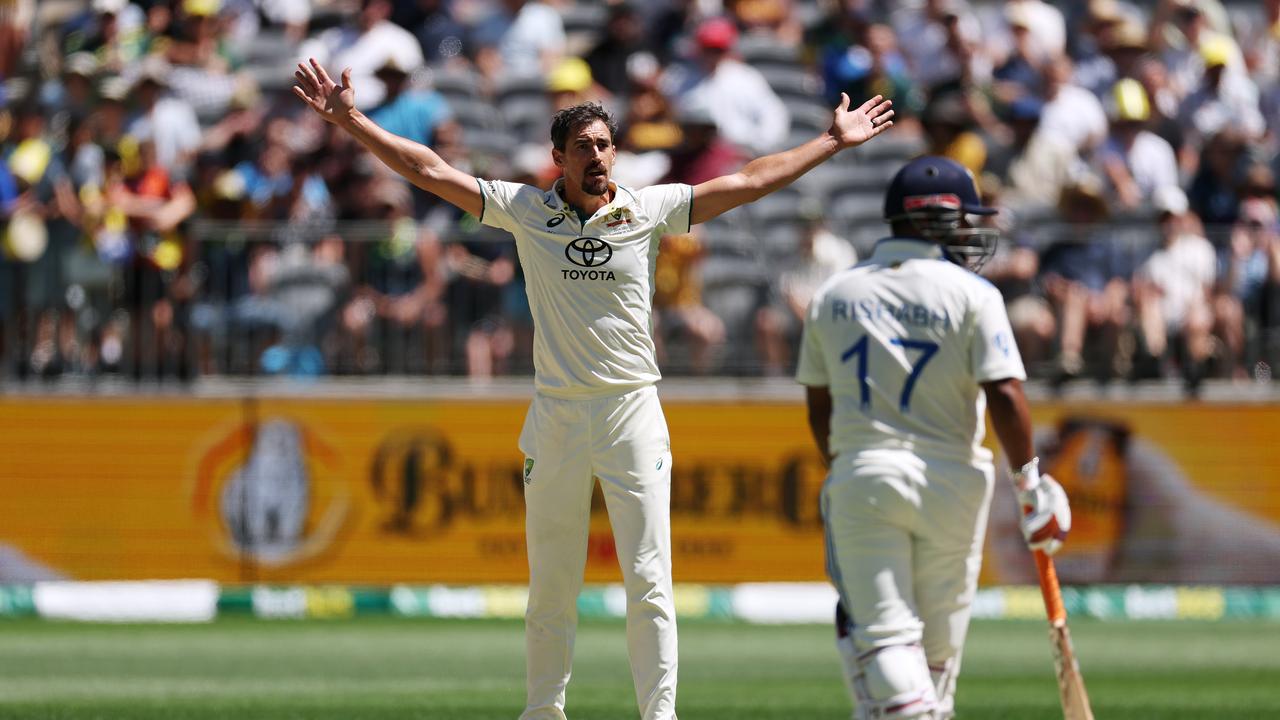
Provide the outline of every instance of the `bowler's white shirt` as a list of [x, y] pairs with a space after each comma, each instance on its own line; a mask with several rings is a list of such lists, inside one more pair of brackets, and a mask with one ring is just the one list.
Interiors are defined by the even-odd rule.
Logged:
[[607, 397], [649, 385], [660, 379], [652, 333], [653, 278], [661, 236], [690, 231], [692, 186], [681, 184], [656, 185], [637, 190], [615, 185], [614, 199], [583, 224], [557, 191], [564, 179], [545, 192], [533, 186], [490, 180], [479, 181], [484, 201], [481, 223], [510, 231], [515, 238], [535, 328], [534, 347], [535, 386], [538, 392], [557, 398]]
[[1025, 379], [1025, 371], [1011, 331], [1002, 296], [992, 284], [944, 258], [939, 245], [926, 241], [890, 238], [880, 241], [868, 259], [831, 277], [815, 294], [805, 322], [797, 378], [804, 385], [829, 387], [833, 400], [830, 449], [833, 454], [880, 449], [906, 450], [920, 456], [946, 458], [967, 462], [989, 462], [992, 456], [981, 444], [985, 430], [985, 398], [979, 383], [1010, 378]]

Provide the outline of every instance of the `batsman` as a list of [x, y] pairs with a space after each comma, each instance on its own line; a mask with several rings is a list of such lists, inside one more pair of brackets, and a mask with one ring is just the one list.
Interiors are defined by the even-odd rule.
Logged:
[[348, 132], [395, 172], [491, 226], [508, 230], [515, 239], [534, 323], [535, 394], [518, 444], [524, 455], [526, 527], [530, 582], [526, 615], [527, 695], [523, 720], [564, 720], [577, 620], [576, 601], [583, 582], [593, 483], [599, 477], [611, 522], [627, 600], [627, 641], [638, 706], [643, 720], [670, 720], [676, 717], [677, 642], [672, 587], [669, 506], [672, 459], [668, 431], [654, 384], [660, 379], [652, 333], [652, 299], [660, 236], [679, 233], [782, 187], [845, 148], [862, 144], [893, 126], [891, 103], [877, 95], [854, 109], [845, 95], [828, 130], [796, 148], [756, 159], [737, 172], [693, 186], [674, 184], [634, 189], [612, 182], [617, 124], [604, 108], [590, 102], [560, 110], [551, 121], [552, 158], [563, 174], [550, 190], [497, 180], [480, 180], [447, 164], [432, 149], [385, 131], [356, 109], [349, 69], [335, 82], [315, 60], [297, 67], [295, 94], [323, 118]]
[[883, 204], [892, 237], [879, 241], [869, 259], [830, 278], [814, 295], [805, 321], [797, 378], [806, 388], [809, 426], [830, 470], [820, 498], [826, 533], [828, 573], [839, 594], [836, 642], [857, 720], [896, 718], [942, 720], [953, 717], [955, 685], [977, 584], [994, 477], [992, 454], [982, 446], [986, 409], [1012, 469], [1013, 489], [1023, 510], [1021, 528], [1029, 547], [1051, 554], [1061, 546], [1072, 520], [1062, 486], [1038, 469], [1027, 402], [1021, 385], [1026, 376], [1000, 293], [975, 272], [995, 250], [998, 232], [983, 219], [997, 212], [981, 203], [972, 174], [950, 159], [926, 156], [907, 163], [891, 181]]

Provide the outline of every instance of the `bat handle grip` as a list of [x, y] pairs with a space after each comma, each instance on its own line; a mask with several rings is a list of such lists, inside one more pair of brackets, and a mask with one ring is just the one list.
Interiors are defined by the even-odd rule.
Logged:
[[1037, 566], [1039, 581], [1049, 621], [1052, 625], [1059, 625], [1065, 623], [1066, 613], [1054, 564], [1051, 558], [1041, 551], [1034, 551], [1033, 555]]

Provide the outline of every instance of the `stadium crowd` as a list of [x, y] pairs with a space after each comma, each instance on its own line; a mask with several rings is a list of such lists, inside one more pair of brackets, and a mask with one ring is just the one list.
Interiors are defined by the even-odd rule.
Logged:
[[53, 377], [67, 373], [189, 378], [199, 374], [494, 374], [530, 372], [532, 332], [513, 241], [385, 172], [350, 139], [324, 124], [289, 94], [294, 61], [307, 57], [352, 71], [358, 103], [375, 121], [397, 134], [431, 145], [445, 160], [474, 174], [547, 185], [556, 177], [547, 129], [553, 110], [584, 100], [602, 101], [621, 120], [616, 180], [626, 185], [703, 181], [825, 130], [840, 93], [893, 98], [897, 115], [894, 131], [819, 168], [793, 187], [663, 243], [655, 281], [660, 356], [668, 373], [782, 374], [791, 370], [802, 311], [816, 286], [885, 235], [880, 206], [884, 185], [904, 160], [926, 151], [949, 156], [974, 171], [1003, 231], [1001, 250], [983, 271], [1003, 292], [1030, 371], [1048, 380], [1182, 378], [1193, 391], [1205, 377], [1267, 379], [1280, 353], [1280, 227], [1277, 214], [1280, 123], [1280, 0], [1063, 1], [693, 0], [605, 3], [562, 0], [8, 0], [0, 3], [1, 150], [0, 377]]

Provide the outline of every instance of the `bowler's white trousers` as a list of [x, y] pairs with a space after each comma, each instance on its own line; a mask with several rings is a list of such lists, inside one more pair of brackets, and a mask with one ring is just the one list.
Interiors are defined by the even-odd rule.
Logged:
[[565, 719], [565, 689], [569, 680], [577, 621], [577, 598], [583, 582], [594, 477], [599, 477], [611, 524], [627, 598], [627, 643], [638, 704], [643, 720], [670, 720], [676, 717], [677, 642], [671, 573], [670, 511], [671, 454], [668, 429], [654, 386], [649, 386], [623, 394], [599, 399], [565, 400], [535, 394], [521, 434], [520, 447], [526, 458], [526, 532], [530, 582], [526, 621], [527, 667], [527, 704], [520, 720]]
[[993, 470], [990, 464], [926, 458], [903, 451], [879, 450], [840, 454], [833, 463], [821, 497], [827, 540], [827, 569], [851, 619], [850, 633], [859, 654], [893, 645], [921, 645], [935, 681], [941, 716], [948, 718], [982, 558], [982, 549], [993, 485]]

